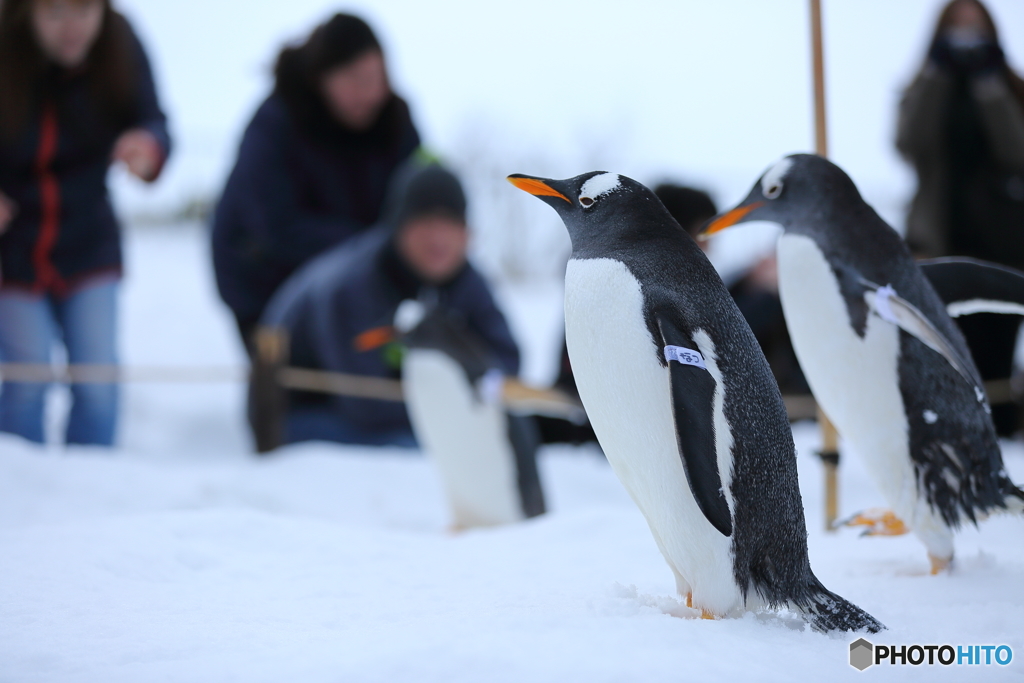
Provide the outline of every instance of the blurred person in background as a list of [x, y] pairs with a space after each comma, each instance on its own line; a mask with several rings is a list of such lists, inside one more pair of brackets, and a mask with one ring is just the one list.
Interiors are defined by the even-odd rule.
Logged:
[[234, 314], [244, 344], [251, 353], [251, 336], [263, 309], [275, 290], [300, 266], [314, 256], [366, 230], [379, 219], [388, 184], [395, 170], [420, 146], [407, 104], [391, 90], [382, 49], [371, 28], [361, 18], [339, 13], [315, 29], [302, 45], [284, 48], [277, 59], [273, 92], [260, 106], [244, 134], [236, 162], [214, 215], [212, 240], [214, 266], [220, 295]]
[[[170, 149], [165, 117], [158, 104], [151, 69], [144, 50], [125, 18], [112, 9], [109, 0], [4, 0], [0, 6], [0, 359], [5, 363], [50, 364], [54, 341], [62, 341], [70, 364], [116, 365], [117, 292], [122, 266], [119, 227], [109, 200], [106, 178], [111, 161], [120, 163], [141, 180], [152, 181], [159, 175]], [[66, 443], [110, 446], [115, 438], [119, 391], [115, 383], [84, 383], [71, 386], [72, 405], [66, 428]], [[6, 381], [0, 393], [0, 429], [36, 442], [43, 442], [46, 382]]]
[[[906, 241], [916, 256], [927, 258], [950, 255], [971, 256], [1024, 270], [1024, 81], [1011, 70], [1001, 49], [995, 24], [987, 9], [977, 0], [953, 0], [942, 10], [923, 68], [904, 93], [899, 112], [896, 147], [915, 168], [919, 185], [907, 219]], [[1009, 378], [1020, 317], [978, 313], [957, 319], [984, 380]], [[1016, 405], [994, 406], [993, 417], [999, 434], [1010, 435], [1019, 427]]]
[[[506, 375], [515, 376], [519, 369], [519, 351], [505, 319], [480, 273], [467, 260], [466, 198], [459, 180], [442, 166], [412, 161], [396, 174], [383, 220], [373, 229], [318, 256], [295, 273], [272, 298], [260, 322], [265, 327], [288, 330], [291, 366], [384, 378], [399, 379], [403, 351], [393, 329], [394, 316], [401, 301], [414, 298], [429, 306], [439, 306], [461, 317], [467, 330], [479, 338], [496, 358]], [[404, 403], [291, 391], [284, 437], [286, 443], [315, 440], [360, 444], [414, 446], [416, 442]]]

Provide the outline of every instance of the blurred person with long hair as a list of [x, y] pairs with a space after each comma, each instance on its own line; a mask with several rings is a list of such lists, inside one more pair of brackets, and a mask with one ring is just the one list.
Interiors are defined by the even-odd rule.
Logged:
[[[158, 177], [170, 148], [165, 117], [159, 106], [147, 56], [126, 19], [112, 8], [109, 0], [4, 0], [0, 5], [0, 360], [6, 363], [49, 364], [54, 341], [63, 342], [69, 364], [116, 365], [117, 294], [122, 265], [119, 227], [109, 200], [106, 178], [111, 161], [123, 163], [132, 174], [148, 182]], [[66, 443], [112, 445], [115, 437], [119, 394], [117, 384], [92, 382], [72, 385], [72, 405], [66, 428]], [[36, 442], [44, 441], [43, 415], [47, 382], [5, 381], [0, 392], [0, 429]]]
[[[919, 257], [971, 256], [1024, 270], [1024, 81], [1008, 66], [992, 16], [979, 0], [953, 0], [941, 11], [924, 67], [904, 93], [899, 112], [897, 148], [917, 170], [918, 186], [907, 220], [906, 240], [912, 251]], [[1004, 379], [1010, 375], [1020, 317], [978, 313], [957, 319], [984, 379]], [[1017, 407], [1005, 405], [993, 407], [993, 418], [1001, 436], [1017, 431]]]
[[314, 29], [302, 44], [284, 48], [277, 59], [273, 92], [259, 107], [244, 133], [235, 165], [215, 212], [212, 237], [214, 266], [220, 295], [234, 314], [243, 342], [250, 349], [252, 333], [267, 302], [288, 276], [313, 257], [367, 229], [380, 219], [387, 188], [394, 172], [420, 145], [406, 102], [391, 90], [382, 48], [371, 28], [361, 18], [339, 13]]

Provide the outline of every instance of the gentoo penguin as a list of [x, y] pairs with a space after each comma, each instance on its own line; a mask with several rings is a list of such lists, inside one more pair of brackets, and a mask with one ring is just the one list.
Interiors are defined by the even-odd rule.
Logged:
[[1024, 493], [1008, 480], [979, 375], [963, 338], [931, 284], [914, 261], [899, 235], [862, 199], [851, 179], [839, 168], [820, 156], [800, 154], [786, 157], [765, 172], [742, 203], [708, 223], [703, 234], [712, 234], [739, 222], [761, 220], [782, 225], [777, 254], [781, 301], [794, 348], [815, 397], [842, 435], [862, 458], [892, 511], [883, 517], [891, 524], [881, 533], [899, 533], [904, 522], [926, 545], [934, 574], [947, 567], [953, 556], [952, 532], [965, 520], [975, 523], [992, 512], [1023, 509]]
[[565, 317], [567, 345], [581, 397], [599, 441], [613, 469], [645, 517], [658, 546], [674, 574], [678, 592], [707, 618], [733, 616], [750, 609], [789, 607], [803, 613], [815, 629], [880, 631], [883, 624], [823, 586], [810, 569], [793, 440], [780, 394], [757, 342], [709, 261], [650, 190], [633, 180], [613, 173], [591, 172], [564, 181], [513, 175], [508, 180], [552, 206], [567, 226], [573, 247], [565, 281]]
[[536, 429], [528, 418], [511, 414], [503, 405], [504, 376], [497, 361], [454, 311], [435, 306], [428, 309], [418, 301], [406, 300], [396, 311], [395, 326], [405, 350], [402, 363], [403, 391], [416, 438], [438, 467], [452, 512], [454, 529], [507, 524], [545, 513], [545, 503], [536, 461], [537, 442]]

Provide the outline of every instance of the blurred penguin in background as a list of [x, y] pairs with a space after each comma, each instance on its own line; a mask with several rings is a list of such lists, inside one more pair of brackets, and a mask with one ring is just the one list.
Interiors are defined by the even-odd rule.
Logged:
[[535, 418], [517, 413], [506, 406], [506, 379], [502, 362], [481, 338], [468, 328], [462, 315], [455, 311], [407, 299], [396, 310], [395, 326], [403, 346], [402, 384], [405, 403], [419, 444], [437, 468], [448, 499], [454, 530], [511, 523], [544, 514], [546, 507], [536, 459], [539, 444]]
[[214, 215], [212, 236], [214, 265], [219, 293], [234, 315], [244, 344], [251, 351], [251, 335], [266, 303], [281, 284], [307, 260], [363, 232], [380, 220], [387, 189], [396, 170], [419, 147], [419, 137], [405, 101], [391, 90], [382, 47], [369, 25], [354, 15], [338, 14], [316, 28], [302, 44], [281, 50], [274, 72], [274, 90], [258, 109], [243, 136], [236, 161]]
[[[900, 106], [896, 146], [918, 174], [918, 188], [907, 219], [906, 240], [915, 256], [928, 258], [952, 255], [974, 257], [1024, 270], [1024, 82], [1007, 64], [991, 14], [978, 0], [953, 0], [942, 10], [923, 68], [905, 92]], [[1020, 317], [981, 313], [956, 319], [965, 336], [979, 370], [984, 380], [1004, 379], [1010, 376]], [[999, 435], [1011, 435], [1019, 428], [1019, 409], [1014, 405], [993, 405], [993, 417]]]
[[[383, 221], [373, 229], [316, 257], [293, 275], [272, 298], [259, 324], [287, 331], [290, 341], [289, 365], [373, 377], [399, 379], [404, 351], [393, 322], [401, 302], [412, 300], [456, 314], [467, 333], [476, 337], [506, 377], [519, 374], [519, 349], [481, 274], [467, 260], [466, 198], [458, 178], [438, 164], [426, 165], [413, 161], [396, 175]], [[291, 391], [283, 438], [286, 443], [314, 440], [334, 441], [341, 443], [415, 447], [417, 443], [404, 403]]]

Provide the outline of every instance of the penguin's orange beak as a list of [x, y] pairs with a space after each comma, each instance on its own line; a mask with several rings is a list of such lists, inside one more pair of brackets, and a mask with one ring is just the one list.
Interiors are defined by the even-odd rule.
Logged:
[[571, 204], [573, 202], [562, 193], [551, 187], [540, 179], [529, 177], [516, 174], [508, 176], [507, 180], [516, 187], [535, 196], [550, 196], [560, 198]]
[[762, 200], [751, 204], [735, 208], [724, 214], [714, 219], [699, 232], [698, 237], [701, 239], [705, 239], [711, 235], [730, 227], [741, 221], [744, 217], [764, 203]]
[[391, 326], [383, 326], [364, 331], [355, 337], [353, 344], [354, 348], [360, 352], [365, 352], [370, 351], [385, 345], [393, 341], [396, 337], [394, 328]]

